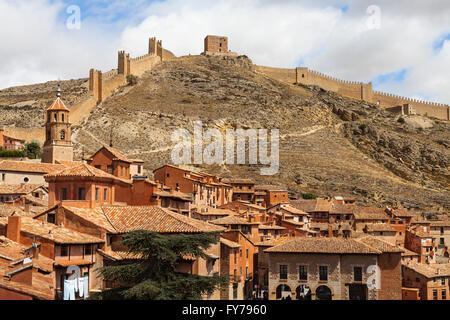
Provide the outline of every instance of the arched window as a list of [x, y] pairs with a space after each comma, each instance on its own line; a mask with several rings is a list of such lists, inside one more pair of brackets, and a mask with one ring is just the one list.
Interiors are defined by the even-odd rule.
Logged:
[[54, 113], [54, 118], [53, 122], [57, 122], [57, 115], [58, 114]]
[[51, 136], [51, 133], [49, 129], [47, 132], [47, 140], [50, 140]]
[[61, 130], [61, 140], [65, 140], [65, 130]]
[[62, 114], [62, 122], [64, 122], [64, 114]]
[[284, 284], [280, 284], [276, 289], [276, 299], [286, 299], [287, 297], [291, 297], [291, 291], [290, 287]]

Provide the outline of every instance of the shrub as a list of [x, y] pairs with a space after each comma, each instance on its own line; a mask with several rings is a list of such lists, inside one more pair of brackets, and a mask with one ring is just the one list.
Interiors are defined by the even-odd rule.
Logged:
[[133, 75], [128, 75], [127, 77], [127, 81], [128, 85], [133, 86], [136, 84], [137, 84], [137, 76]]
[[397, 121], [398, 122], [402, 124], [406, 123], [405, 122], [405, 119], [403, 117], [399, 117]]
[[367, 125], [365, 124], [361, 124], [360, 126], [359, 124], [359, 128], [362, 132], [363, 131], [366, 129]]
[[23, 156], [23, 151], [19, 150], [0, 150], [0, 157], [11, 158], [22, 158]]
[[303, 200], [304, 199], [315, 199], [319, 197], [315, 195], [310, 193], [302, 193]]

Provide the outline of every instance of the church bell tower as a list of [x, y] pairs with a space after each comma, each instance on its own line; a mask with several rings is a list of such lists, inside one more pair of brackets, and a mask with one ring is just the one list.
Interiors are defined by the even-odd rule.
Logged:
[[71, 140], [71, 124], [69, 119], [70, 111], [64, 104], [60, 98], [61, 94], [59, 85], [58, 84], [57, 98], [53, 104], [46, 110], [46, 125], [45, 123], [46, 139], [43, 148], [42, 159], [40, 160], [44, 163], [54, 163], [58, 160], [69, 161], [73, 161], [73, 148]]

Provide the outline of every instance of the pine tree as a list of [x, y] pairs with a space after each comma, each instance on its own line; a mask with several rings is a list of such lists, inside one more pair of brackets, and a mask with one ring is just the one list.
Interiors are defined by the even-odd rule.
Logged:
[[112, 299], [137, 300], [196, 300], [201, 299], [202, 295], [210, 294], [219, 287], [228, 283], [228, 278], [224, 276], [202, 276], [179, 272], [175, 271], [176, 266], [183, 261], [183, 257], [199, 257], [210, 259], [204, 252], [211, 244], [217, 243], [217, 233], [183, 234], [164, 235], [149, 231], [142, 230], [132, 232], [124, 235], [121, 245], [128, 247], [129, 253], [140, 259], [133, 262], [117, 266], [105, 266], [97, 270], [104, 280], [120, 283], [118, 287], [92, 295], [90, 299], [108, 300]]

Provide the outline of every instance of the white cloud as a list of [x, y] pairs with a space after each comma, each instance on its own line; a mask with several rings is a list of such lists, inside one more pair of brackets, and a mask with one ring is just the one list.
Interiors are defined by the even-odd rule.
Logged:
[[[125, 49], [134, 56], [146, 54], [149, 36], [156, 36], [163, 41], [163, 46], [178, 55], [197, 54], [203, 50], [203, 39], [208, 34], [228, 35], [230, 39], [230, 49], [239, 53], [248, 55], [256, 64], [280, 67], [297, 67], [302, 62], [312, 69], [345, 79], [365, 81], [404, 69], [408, 70], [402, 83], [391, 81], [379, 85], [378, 89], [403, 95], [425, 97], [450, 104], [450, 77], [449, 40], [438, 53], [433, 50], [433, 43], [442, 36], [450, 33], [450, 8], [445, 0], [400, 0], [396, 1], [382, 0], [375, 1], [381, 10], [381, 28], [377, 30], [368, 30], [366, 23], [369, 16], [365, 9], [374, 2], [363, 0], [324, 0], [320, 1], [268, 0], [219, 0], [215, 1], [201, 0], [174, 0], [158, 1], [145, 6], [144, 1], [139, 1], [138, 10], [134, 9], [138, 18], [127, 16], [125, 21], [117, 21], [114, 26], [128, 25], [120, 34], [103, 20], [101, 25], [94, 17], [84, 20], [80, 31], [72, 31], [65, 29], [58, 14], [64, 6], [59, 2], [53, 4], [44, 0], [35, 0], [30, 8], [29, 1], [19, 0], [13, 5], [10, 1], [0, 0], [0, 18], [6, 17], [8, 25], [12, 26], [9, 32], [0, 31], [0, 38], [6, 50], [0, 50], [0, 58], [8, 63], [0, 66], [0, 87], [19, 83], [50, 80], [58, 77], [67, 78], [85, 77], [90, 67], [99, 68], [106, 71], [116, 66], [116, 50]], [[104, 17], [115, 17], [111, 10], [123, 10], [130, 1], [114, 1]], [[339, 8], [349, 5], [345, 13]], [[95, 14], [102, 13], [97, 7]]]

